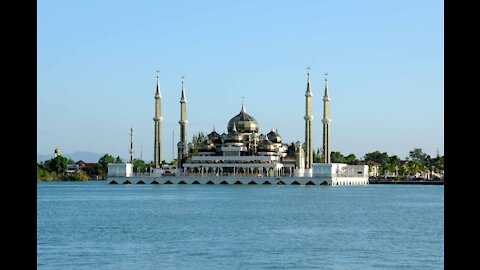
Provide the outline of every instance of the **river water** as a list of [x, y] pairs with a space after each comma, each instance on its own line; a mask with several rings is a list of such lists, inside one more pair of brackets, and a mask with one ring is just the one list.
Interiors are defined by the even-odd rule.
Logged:
[[84, 182], [37, 183], [37, 269], [234, 269], [444, 269], [444, 186], [404, 185], [333, 186], [173, 185], [109, 185], [101, 181]]

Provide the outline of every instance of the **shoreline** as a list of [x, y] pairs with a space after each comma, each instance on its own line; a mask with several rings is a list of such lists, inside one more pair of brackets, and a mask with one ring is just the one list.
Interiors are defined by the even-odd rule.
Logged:
[[409, 184], [428, 185], [444, 185], [444, 180], [383, 180], [369, 179], [369, 184]]

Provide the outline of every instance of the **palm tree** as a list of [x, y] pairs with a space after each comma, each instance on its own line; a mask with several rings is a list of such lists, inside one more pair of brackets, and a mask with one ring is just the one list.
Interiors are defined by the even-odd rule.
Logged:
[[405, 176], [409, 174], [409, 169], [407, 165], [406, 164], [402, 164], [399, 168], [399, 176], [403, 178]]

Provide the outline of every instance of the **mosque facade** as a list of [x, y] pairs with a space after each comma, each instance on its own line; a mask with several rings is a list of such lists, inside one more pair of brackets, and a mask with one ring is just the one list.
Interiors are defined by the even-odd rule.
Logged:
[[[312, 124], [314, 117], [312, 113], [312, 99], [313, 95], [310, 83], [310, 71], [309, 69], [305, 94], [305, 142], [295, 144], [295, 155], [288, 156], [288, 145], [284, 143], [277, 129], [273, 129], [266, 134], [259, 134], [259, 124], [255, 118], [247, 112], [244, 98], [242, 102], [240, 112], [229, 120], [227, 126], [227, 133], [218, 134], [214, 128], [195, 148], [193, 142], [187, 142], [187, 102], [183, 78], [182, 79], [180, 106], [180, 139], [177, 145], [178, 155], [175, 177], [164, 177], [161, 162], [161, 127], [162, 121], [160, 84], [158, 74], [155, 97], [154, 138], [154, 160], [150, 175], [141, 179], [133, 177], [127, 183], [136, 182], [194, 184], [245, 184], [249, 183], [288, 184], [318, 184], [337, 185], [368, 184], [368, 166], [331, 163], [330, 158], [330, 99], [328, 95], [328, 81], [325, 77], [325, 88], [323, 100], [323, 114], [322, 163], [314, 163], [312, 141], [314, 135]], [[117, 183], [115, 178], [123, 175], [116, 174], [109, 176], [109, 181]], [[122, 183], [123, 179], [117, 179]]]

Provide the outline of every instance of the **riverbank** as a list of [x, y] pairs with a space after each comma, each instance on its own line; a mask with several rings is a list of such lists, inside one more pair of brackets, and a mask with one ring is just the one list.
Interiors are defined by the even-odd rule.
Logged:
[[410, 184], [429, 185], [444, 185], [444, 180], [384, 180], [370, 179], [369, 182], [369, 184]]

